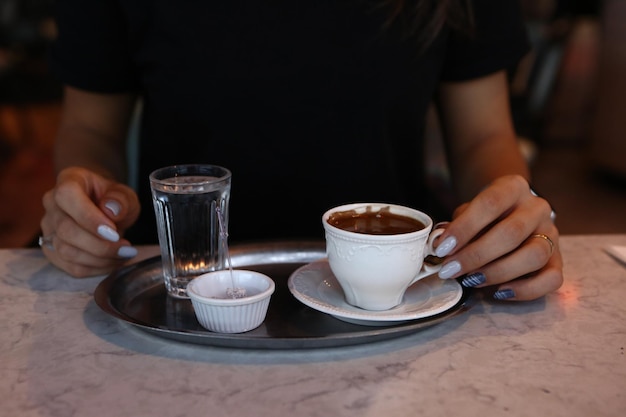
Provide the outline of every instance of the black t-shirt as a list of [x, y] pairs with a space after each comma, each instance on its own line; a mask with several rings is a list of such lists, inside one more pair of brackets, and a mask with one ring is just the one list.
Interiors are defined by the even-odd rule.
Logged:
[[60, 0], [58, 6], [58, 38], [52, 52], [52, 64], [64, 83], [82, 89], [103, 93], [138, 92], [143, 96], [138, 191], [142, 204], [142, 216], [129, 235], [133, 243], [157, 242], [147, 174], [158, 167], [186, 163], [211, 163], [228, 167], [233, 173], [230, 209], [230, 240], [323, 237], [321, 214], [334, 205], [360, 201], [379, 201], [403, 204], [431, 212], [435, 209], [423, 182], [423, 134], [425, 114], [438, 82], [471, 79], [513, 66], [527, 50], [526, 35], [516, 0], [474, 0], [475, 31], [472, 36], [445, 28], [425, 52], [420, 54], [417, 42], [396, 29], [382, 29], [388, 12], [367, 0], [273, 0], [269, 1], [143, 0]]

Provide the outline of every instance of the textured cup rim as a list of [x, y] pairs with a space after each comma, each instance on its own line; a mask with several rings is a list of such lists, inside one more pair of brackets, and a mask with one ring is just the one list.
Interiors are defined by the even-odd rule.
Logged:
[[203, 280], [208, 280], [226, 274], [230, 274], [230, 270], [224, 270], [209, 272], [201, 275], [190, 281], [187, 287], [187, 293], [190, 299], [202, 304], [214, 306], [237, 306], [253, 304], [271, 296], [275, 290], [275, 283], [269, 276], [255, 271], [239, 269], [233, 269], [234, 274], [243, 273], [253, 275], [261, 279], [268, 284], [268, 288], [252, 296], [245, 296], [241, 298], [214, 298], [205, 296], [197, 292], [195, 287]]
[[[391, 241], [395, 242], [399, 240], [404, 241], [410, 241], [429, 234], [432, 229], [433, 223], [433, 219], [426, 213], [420, 210], [407, 206], [389, 203], [374, 202], [352, 203], [337, 206], [327, 210], [322, 216], [322, 223], [326, 232], [339, 237], [355, 242], [361, 242], [370, 243], [374, 241], [383, 242]], [[341, 229], [329, 223], [328, 219], [332, 213], [339, 211], [346, 211], [355, 209], [369, 207], [367, 206], [380, 209], [386, 207], [407, 212], [411, 212], [418, 215], [421, 221], [425, 221], [425, 226], [423, 229], [408, 233], [385, 235], [379, 235], [359, 233]]]

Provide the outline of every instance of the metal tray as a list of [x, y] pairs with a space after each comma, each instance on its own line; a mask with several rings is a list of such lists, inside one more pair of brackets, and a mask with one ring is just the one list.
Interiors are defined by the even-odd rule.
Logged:
[[370, 327], [345, 322], [306, 306], [293, 297], [287, 286], [288, 278], [297, 268], [326, 256], [324, 242], [291, 241], [232, 246], [230, 250], [233, 267], [254, 270], [267, 274], [275, 281], [276, 290], [272, 297], [266, 319], [260, 327], [249, 332], [238, 334], [223, 334], [211, 332], [201, 327], [196, 318], [190, 301], [177, 299], [167, 296], [162, 279], [160, 255], [118, 270], [101, 281], [94, 293], [95, 302], [105, 312], [116, 318], [161, 337], [178, 341], [215, 346], [264, 349], [287, 349], [314, 348], [352, 345], [399, 337], [439, 323], [467, 310], [468, 291], [464, 289], [463, 295], [456, 305], [444, 312], [433, 316], [390, 326]]

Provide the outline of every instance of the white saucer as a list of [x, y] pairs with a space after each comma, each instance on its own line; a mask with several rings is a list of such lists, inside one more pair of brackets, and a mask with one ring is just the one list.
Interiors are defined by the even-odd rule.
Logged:
[[326, 259], [322, 259], [303, 266], [293, 272], [288, 281], [288, 287], [294, 297], [306, 305], [314, 309], [331, 315], [341, 320], [356, 324], [372, 326], [387, 326], [401, 323], [410, 320], [422, 319], [439, 314], [455, 306], [462, 297], [463, 290], [460, 284], [455, 280], [442, 280], [435, 274], [422, 279], [408, 288], [400, 305], [389, 310], [381, 311], [369, 311], [348, 304], [345, 300], [343, 291], [333, 274]]

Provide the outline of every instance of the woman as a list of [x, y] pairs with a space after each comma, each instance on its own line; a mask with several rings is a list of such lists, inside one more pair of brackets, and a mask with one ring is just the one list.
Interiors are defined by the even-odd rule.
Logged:
[[[442, 122], [451, 175], [460, 204], [437, 247], [438, 255], [446, 257], [440, 276], [445, 279], [464, 277], [463, 286], [495, 286], [496, 299], [532, 300], [558, 288], [562, 282], [562, 263], [549, 203], [530, 192], [529, 173], [517, 145], [508, 106], [507, 73], [528, 50], [516, 1], [362, 0], [203, 2], [170, 2], [98, 0], [86, 6], [79, 0], [58, 1], [58, 40], [53, 52], [53, 65], [66, 86], [63, 119], [56, 145], [57, 185], [44, 196], [43, 249], [50, 261], [76, 277], [107, 273], [137, 253], [132, 244], [156, 242], [147, 177], [153, 169], [178, 163], [207, 162], [228, 167], [233, 173], [230, 219], [230, 242], [254, 239], [323, 237], [319, 217], [330, 206], [356, 201], [383, 201], [411, 206], [436, 214], [434, 200], [424, 184], [423, 137], [427, 108], [435, 102]], [[138, 96], [143, 102], [138, 193], [125, 185], [126, 136], [129, 121]]]

